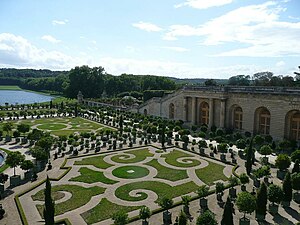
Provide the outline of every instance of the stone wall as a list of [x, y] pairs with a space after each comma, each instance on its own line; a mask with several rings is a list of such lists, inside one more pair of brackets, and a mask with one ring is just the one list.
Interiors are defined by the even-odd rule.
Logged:
[[277, 92], [271, 89], [270, 93], [265, 89], [262, 91], [256, 88], [253, 92], [239, 91], [234, 90], [233, 92], [221, 90], [222, 89], [211, 90], [206, 88], [203, 90], [184, 89], [169, 97], [157, 98], [152, 99], [142, 105], [138, 110], [141, 114], [146, 110], [147, 114], [169, 118], [170, 114], [170, 103], [174, 104], [175, 108], [174, 120], [182, 120], [189, 124], [200, 124], [200, 106], [201, 102], [207, 102], [210, 106], [213, 105], [213, 109], [210, 109], [210, 118], [212, 114], [210, 126], [214, 125], [218, 127], [233, 128], [233, 109], [238, 106], [242, 108], [243, 114], [243, 125], [242, 130], [254, 133], [258, 133], [258, 109], [264, 107], [269, 110], [271, 116], [270, 123], [270, 135], [277, 139], [289, 137], [290, 129], [290, 125], [289, 112], [295, 112], [300, 110], [300, 91], [299, 89]]

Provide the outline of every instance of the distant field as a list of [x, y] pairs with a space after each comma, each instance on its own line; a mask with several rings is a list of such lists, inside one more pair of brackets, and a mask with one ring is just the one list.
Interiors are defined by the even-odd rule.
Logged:
[[4, 85], [0, 85], [0, 90], [23, 90], [18, 86], [14, 86]]

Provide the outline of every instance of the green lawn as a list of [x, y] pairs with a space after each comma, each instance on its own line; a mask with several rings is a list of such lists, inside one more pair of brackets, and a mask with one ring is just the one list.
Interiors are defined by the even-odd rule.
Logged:
[[172, 181], [176, 181], [188, 178], [187, 172], [184, 170], [175, 170], [164, 166], [160, 164], [157, 160], [158, 159], [153, 159], [153, 160], [145, 164], [153, 167], [158, 171], [157, 176], [154, 177]]
[[53, 123], [47, 123], [39, 125], [38, 124], [37, 128], [43, 130], [60, 130], [66, 128], [67, 128], [67, 126], [63, 124]]
[[147, 168], [139, 166], [122, 166], [124, 167], [120, 167], [113, 170], [112, 173], [115, 177], [126, 179], [134, 179], [143, 177], [148, 175], [149, 174], [149, 170]]
[[[75, 209], [89, 202], [92, 196], [98, 195], [104, 193], [105, 189], [106, 188], [99, 187], [97, 186], [89, 188], [85, 188], [80, 186], [74, 185], [59, 185], [57, 186], [53, 186], [51, 192], [52, 190], [52, 195], [55, 195], [55, 192], [60, 191], [66, 191], [71, 193], [72, 197], [68, 200], [64, 202], [57, 204], [55, 204], [55, 215], [59, 215], [64, 213]], [[44, 201], [44, 190], [42, 190], [32, 196], [32, 199], [35, 200]], [[43, 209], [43, 205], [37, 205], [38, 209], [41, 210]]]
[[0, 90], [22, 90], [19, 86], [5, 85], [0, 85]]
[[[68, 136], [76, 132], [80, 133], [87, 132], [96, 132], [103, 128], [104, 128], [101, 124], [78, 117], [74, 118], [69, 117], [61, 118], [47, 118], [35, 119], [31, 119], [28, 116], [27, 120], [17, 121], [13, 121], [13, 129], [16, 129], [18, 124], [24, 123], [25, 124], [29, 124], [30, 126], [37, 125], [38, 129], [50, 131], [53, 134], [57, 136], [64, 136], [64, 135]], [[68, 124], [72, 127], [67, 129], [66, 129]], [[2, 129], [2, 125], [0, 123], [0, 130]]]
[[107, 163], [102, 159], [108, 155], [102, 155], [100, 156], [95, 156], [87, 158], [85, 158], [80, 161], [76, 161], [75, 160], [74, 165], [92, 165], [98, 168], [102, 169], [106, 169], [112, 166], [111, 164]]
[[114, 213], [121, 211], [125, 212], [127, 213], [138, 209], [142, 207], [140, 206], [122, 206], [111, 202], [105, 198], [103, 198], [97, 206], [91, 209], [86, 212], [82, 213], [81, 215], [87, 224], [91, 224], [108, 219], [112, 217]]
[[112, 161], [119, 163], [135, 163], [143, 161], [148, 157], [152, 157], [153, 156], [152, 152], [151, 154], [147, 148], [145, 149], [134, 150], [128, 151], [123, 152], [126, 153], [134, 155], [136, 157], [129, 159], [131, 158], [127, 155], [124, 155], [122, 154], [111, 157]]
[[[194, 155], [189, 154], [179, 150], [173, 150], [173, 151], [165, 155], [160, 156], [164, 158], [165, 158], [166, 163], [167, 163], [173, 166], [186, 168], [190, 167], [194, 167], [200, 165], [200, 161], [197, 160]], [[181, 163], [176, 160], [183, 157], [191, 157], [188, 159], [183, 160], [183, 162], [191, 161], [191, 163]]]
[[171, 186], [167, 184], [155, 181], [143, 181], [145, 182], [140, 182], [130, 183], [122, 186], [116, 189], [115, 195], [119, 198], [123, 200], [130, 201], [139, 201], [143, 200], [147, 198], [147, 194], [142, 192], [141, 192], [139, 196], [133, 197], [129, 195], [130, 192], [137, 189], [143, 189], [150, 190], [154, 192], [158, 195], [158, 202], [164, 197], [170, 198], [172, 199], [176, 197], [188, 194], [192, 192], [195, 192], [198, 188], [198, 187], [195, 183], [191, 181], [177, 186]]
[[226, 167], [222, 165], [221, 165], [211, 162], [208, 163], [210, 164], [206, 167], [199, 169], [198, 169], [195, 171], [198, 178], [208, 185], [213, 185], [215, 181], [220, 180], [226, 181], [229, 179], [224, 175], [223, 170]]
[[92, 183], [101, 182], [105, 184], [114, 184], [118, 182], [110, 179], [104, 176], [103, 172], [95, 171], [85, 167], [83, 167], [79, 169], [79, 171], [81, 175], [78, 176], [70, 179], [70, 181], [74, 181], [88, 183]]

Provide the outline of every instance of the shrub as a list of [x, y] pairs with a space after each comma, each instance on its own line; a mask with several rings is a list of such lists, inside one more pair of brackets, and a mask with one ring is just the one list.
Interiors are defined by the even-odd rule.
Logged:
[[291, 163], [291, 161], [288, 155], [286, 154], [279, 154], [276, 159], [275, 164], [278, 169], [282, 171], [287, 169], [287, 167], [288, 169]]
[[300, 150], [298, 150], [294, 151], [291, 155], [291, 159], [294, 163], [297, 159], [300, 161]]
[[240, 180], [243, 185], [247, 184], [248, 182], [249, 184], [249, 178], [246, 173], [242, 173], [239, 177]]
[[268, 187], [268, 197], [269, 201], [273, 203], [274, 206], [274, 203], [278, 203], [278, 204], [282, 201], [283, 197], [283, 191], [280, 186], [272, 184]]
[[256, 201], [255, 197], [251, 194], [247, 192], [241, 192], [240, 194], [239, 192], [236, 202], [236, 204], [240, 212], [244, 213], [244, 217], [245, 219], [245, 214], [249, 213], [250, 215], [256, 208]]
[[216, 225], [218, 224], [215, 218], [215, 216], [211, 211], [207, 210], [205, 212], [200, 215], [197, 219], [196, 225]]

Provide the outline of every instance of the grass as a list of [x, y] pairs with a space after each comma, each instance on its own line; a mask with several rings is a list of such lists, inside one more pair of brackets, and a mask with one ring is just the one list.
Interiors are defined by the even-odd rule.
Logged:
[[158, 200], [155, 202], [159, 202], [162, 198], [166, 197], [172, 199], [179, 196], [188, 194], [192, 192], [195, 192], [198, 188], [198, 187], [194, 182], [190, 181], [190, 182], [175, 186], [171, 186], [167, 184], [155, 181], [143, 181], [145, 182], [140, 182], [130, 183], [122, 186], [116, 189], [115, 194], [117, 197], [123, 200], [130, 201], [139, 201], [143, 200], [147, 198], [147, 194], [142, 192], [141, 192], [139, 196], [135, 196], [135, 197], [128, 195], [131, 191], [139, 189], [143, 189], [150, 190], [154, 192], [158, 195]]
[[184, 170], [175, 170], [164, 166], [160, 164], [157, 160], [158, 159], [153, 159], [153, 160], [145, 164], [153, 167], [158, 171], [157, 176], [154, 177], [157, 178], [173, 181], [176, 181], [188, 178], [187, 172]]
[[110, 218], [116, 213], [120, 211], [126, 212], [127, 213], [138, 209], [142, 207], [140, 206], [122, 206], [111, 202], [105, 198], [102, 198], [98, 205], [91, 209], [81, 214], [81, 215], [87, 224], [93, 224]]
[[103, 172], [95, 171], [85, 167], [83, 167], [79, 169], [79, 171], [81, 175], [78, 176], [70, 179], [70, 181], [74, 181], [88, 183], [90, 184], [91, 183], [101, 182], [105, 184], [114, 184], [118, 182], [113, 180], [112, 180], [104, 176]]
[[[149, 170], [146, 168], [138, 166], [122, 166], [124, 167], [120, 167], [113, 170], [112, 173], [115, 177], [126, 179], [134, 179], [143, 177], [148, 175], [149, 174]], [[133, 171], [135, 172], [132, 172]]]
[[[191, 155], [181, 151], [177, 150], [174, 150], [168, 154], [160, 156], [164, 158], [165, 158], [166, 163], [167, 163], [173, 166], [178, 167], [188, 168], [189, 167], [194, 167], [200, 165], [200, 161], [196, 160], [194, 155]], [[183, 162], [191, 161], [191, 163], [181, 163], [176, 160], [184, 157], [191, 157], [188, 159], [184, 159]]]
[[39, 129], [44, 130], [60, 130], [66, 128], [67, 126], [63, 124], [51, 123], [44, 123], [46, 124], [42, 124], [36, 127]]
[[[97, 195], [104, 193], [105, 189], [97, 186], [89, 188], [85, 188], [80, 186], [74, 185], [59, 185], [57, 186], [53, 186], [52, 189], [52, 195], [53, 195], [58, 191], [64, 191], [69, 192], [73, 195], [72, 196], [69, 200], [66, 201], [61, 203], [55, 204], [55, 215], [59, 215], [69, 211], [73, 210], [82, 206], [86, 204], [90, 201], [91, 197]], [[44, 201], [44, 190], [39, 191], [39, 192], [32, 196], [32, 199], [35, 200]], [[43, 205], [37, 205], [39, 211], [42, 212], [44, 207]], [[41, 213], [41, 217], [42, 215], [44, 213]]]
[[0, 90], [22, 90], [19, 86], [7, 85], [0, 85]]
[[[76, 132], [80, 133], [85, 132], [92, 132], [97, 131], [103, 128], [104, 127], [100, 124], [96, 123], [92, 121], [86, 120], [82, 118], [77, 117], [75, 118], [67, 117], [69, 118], [48, 118], [34, 119], [30, 119], [30, 117], [27, 117], [27, 120], [17, 121], [12, 121], [13, 125], [13, 129], [16, 129], [18, 124], [29, 124], [30, 126], [37, 125], [38, 128], [42, 130], [50, 130], [50, 133], [57, 136], [62, 136], [66, 135], [68, 136]], [[67, 123], [72, 128], [64, 130], [67, 126], [66, 127]], [[2, 125], [0, 123], [0, 130], [2, 129]]]
[[76, 161], [75, 160], [74, 165], [92, 165], [98, 168], [102, 169], [106, 169], [112, 166], [111, 164], [105, 162], [103, 158], [107, 156], [108, 155], [103, 155], [99, 156], [95, 156], [87, 158], [85, 158], [80, 161]]
[[212, 162], [209, 162], [209, 165], [206, 167], [199, 169], [198, 169], [195, 171], [198, 178], [208, 185], [213, 185], [215, 181], [220, 180], [226, 181], [229, 179], [224, 175], [223, 170], [226, 167]]
[[147, 157], [152, 157], [153, 155], [154, 154], [150, 153], [148, 149], [140, 149], [138, 150], [134, 150], [123, 152], [125, 153], [134, 155], [135, 157], [130, 159], [130, 156], [126, 155], [121, 155], [123, 154], [117, 155], [112, 157], [111, 160], [118, 163], [135, 163], [144, 161]]

